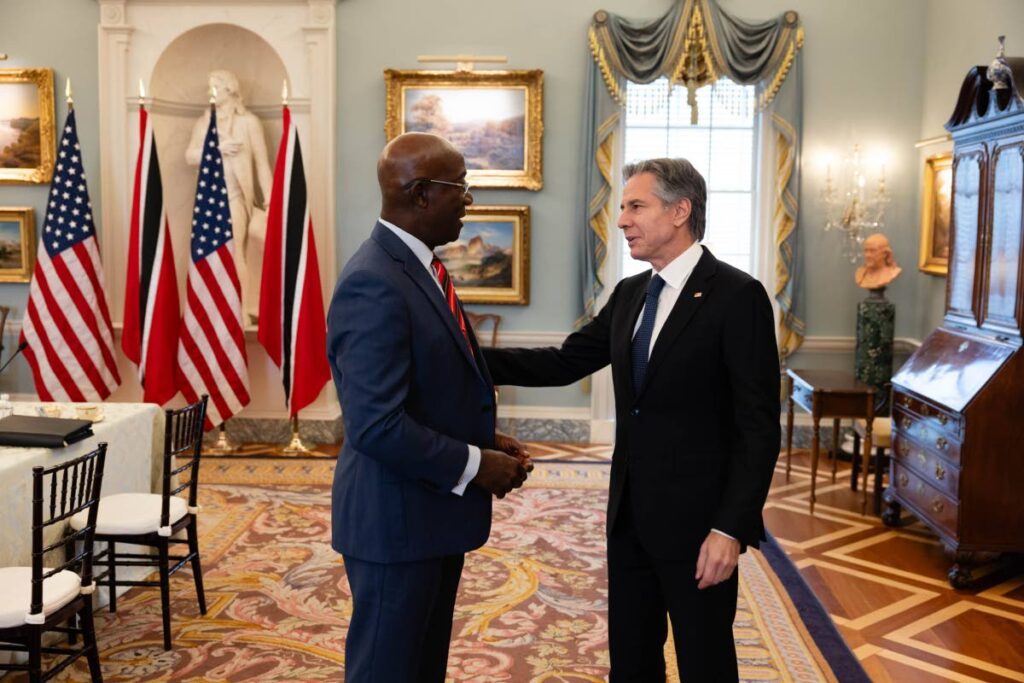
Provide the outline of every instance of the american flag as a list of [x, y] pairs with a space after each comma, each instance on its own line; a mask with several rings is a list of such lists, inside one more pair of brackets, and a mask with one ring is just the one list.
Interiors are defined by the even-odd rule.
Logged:
[[234, 260], [234, 243], [230, 211], [217, 130], [215, 110], [211, 107], [210, 121], [203, 147], [192, 219], [191, 246], [186, 288], [186, 298], [178, 348], [179, 388], [190, 403], [198, 401], [202, 394], [209, 394], [206, 424], [207, 431], [217, 426], [241, 410], [250, 401], [246, 351], [241, 317], [240, 284]]
[[71, 108], [65, 121], [37, 254], [20, 341], [29, 343], [24, 352], [32, 371], [38, 396], [45, 401], [102, 401], [121, 383], [115, 360], [111, 320], [105, 297], [102, 267], [76, 127], [75, 112]]
[[315, 400], [330, 376], [326, 352], [326, 327], [316, 249], [308, 203], [303, 157], [297, 131], [288, 108], [283, 108], [283, 132], [278, 153], [269, 207], [260, 295], [260, 309], [258, 337], [273, 362], [281, 369], [283, 385], [291, 417]]

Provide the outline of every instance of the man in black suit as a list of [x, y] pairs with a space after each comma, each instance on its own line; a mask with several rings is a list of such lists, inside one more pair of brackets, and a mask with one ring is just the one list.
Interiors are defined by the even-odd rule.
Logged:
[[740, 552], [764, 539], [762, 512], [780, 447], [780, 375], [772, 307], [760, 282], [715, 257], [699, 243], [705, 231], [705, 179], [684, 159], [654, 159], [627, 166], [619, 226], [634, 258], [649, 262], [654, 270], [620, 281], [597, 317], [557, 348], [482, 350], [496, 384], [549, 386], [569, 384], [611, 363], [615, 390], [617, 421], [608, 510], [609, 620], [612, 682], [665, 680], [666, 612], [671, 618], [680, 673], [683, 681], [736, 681], [738, 676], [732, 624], [735, 615], [738, 582], [735, 570]]

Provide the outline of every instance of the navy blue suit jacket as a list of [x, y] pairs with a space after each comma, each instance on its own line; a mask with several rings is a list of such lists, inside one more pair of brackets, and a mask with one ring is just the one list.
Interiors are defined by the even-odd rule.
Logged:
[[332, 494], [332, 545], [337, 552], [367, 561], [385, 563], [415, 561], [463, 553], [485, 544], [490, 531], [491, 495], [471, 483], [461, 497], [452, 493], [469, 460], [467, 444], [493, 448], [495, 436], [495, 410], [493, 385], [471, 329], [472, 355], [437, 284], [411, 250], [390, 230], [379, 223], [344, 268], [332, 298], [328, 316], [328, 355], [342, 408], [345, 438], [336, 469]]

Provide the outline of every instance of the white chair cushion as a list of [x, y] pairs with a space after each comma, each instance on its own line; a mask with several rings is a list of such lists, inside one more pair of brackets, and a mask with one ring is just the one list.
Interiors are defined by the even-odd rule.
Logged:
[[[101, 497], [97, 517], [96, 533], [108, 535], [131, 535], [157, 532], [160, 526], [161, 494], [124, 493]], [[187, 514], [187, 501], [177, 496], [171, 496], [169, 508], [169, 522], [171, 526]], [[75, 514], [70, 520], [71, 527], [76, 530], [83, 528], [87, 522], [87, 509]]]
[[[0, 569], [0, 628], [4, 628], [24, 625], [31, 606], [31, 586], [32, 572], [31, 567], [9, 567]], [[75, 572], [63, 570], [43, 581], [43, 613], [48, 616], [70, 602], [80, 593], [81, 579]]]

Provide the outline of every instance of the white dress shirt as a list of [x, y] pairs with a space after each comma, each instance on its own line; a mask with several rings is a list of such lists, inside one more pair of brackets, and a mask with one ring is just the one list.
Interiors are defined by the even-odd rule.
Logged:
[[[657, 308], [648, 356], [649, 357], [660, 332], [676, 303], [685, 285], [701, 257], [703, 249], [699, 242], [695, 242], [660, 271], [655, 271], [665, 282], [658, 299]], [[642, 308], [633, 331], [633, 337], [638, 330], [644, 315]], [[717, 529], [711, 530], [734, 540], [735, 538]]]
[[[417, 238], [399, 227], [378, 217], [379, 222], [393, 232], [413, 253], [422, 264], [437, 287], [443, 299], [445, 294], [431, 266], [434, 255], [427, 245]], [[481, 458], [480, 448], [474, 445], [468, 444], [468, 459], [465, 469], [456, 486], [452, 489], [452, 493], [462, 496], [469, 483], [478, 474]]]

